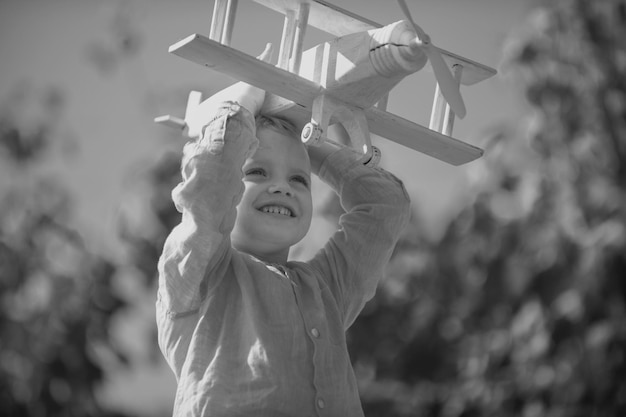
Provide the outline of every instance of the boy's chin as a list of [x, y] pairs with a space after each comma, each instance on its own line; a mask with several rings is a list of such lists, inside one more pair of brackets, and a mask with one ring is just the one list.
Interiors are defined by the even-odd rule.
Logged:
[[239, 251], [253, 256], [259, 259], [264, 260], [271, 259], [272, 262], [277, 262], [277, 259], [281, 259], [281, 261], [286, 261], [286, 259], [292, 246], [301, 241], [303, 237], [299, 238], [296, 237], [284, 238], [275, 237], [273, 241], [269, 240], [265, 240], [262, 242], [255, 242], [251, 239], [243, 239], [241, 240], [233, 239], [232, 244], [233, 248]]

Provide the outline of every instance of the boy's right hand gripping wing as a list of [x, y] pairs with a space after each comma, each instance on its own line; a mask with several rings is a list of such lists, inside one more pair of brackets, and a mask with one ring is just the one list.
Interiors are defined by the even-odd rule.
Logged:
[[[256, 116], [258, 113], [265, 99], [265, 91], [259, 88], [243, 82], [238, 82], [213, 95], [190, 111], [185, 118], [185, 122], [188, 128], [188, 135], [193, 138], [198, 138], [202, 136], [202, 131], [205, 125], [210, 122], [210, 118], [221, 104], [225, 102], [236, 102]], [[272, 57], [273, 48], [271, 43], [268, 43], [262, 53], [257, 58], [266, 62], [270, 62]]]

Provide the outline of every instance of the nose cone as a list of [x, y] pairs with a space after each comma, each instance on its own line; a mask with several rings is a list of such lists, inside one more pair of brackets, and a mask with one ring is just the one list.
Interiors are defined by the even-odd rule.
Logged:
[[389, 78], [397, 76], [408, 75], [421, 69], [427, 63], [427, 57], [421, 48], [416, 44], [416, 34], [409, 22], [402, 20], [372, 31], [370, 54], [370, 58], [373, 65], [378, 74]]

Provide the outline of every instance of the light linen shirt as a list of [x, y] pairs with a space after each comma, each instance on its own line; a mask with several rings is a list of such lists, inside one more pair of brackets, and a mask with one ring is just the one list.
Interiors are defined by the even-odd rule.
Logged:
[[253, 115], [234, 103], [223, 103], [201, 140], [188, 143], [185, 147], [182, 166], [183, 181], [173, 190], [173, 199], [183, 219], [166, 240], [159, 264], [159, 287], [156, 307], [160, 347], [177, 379], [174, 416], [230, 416], [363, 416], [356, 382], [347, 349], [345, 332], [374, 293], [397, 240], [409, 218], [409, 200], [402, 183], [386, 171], [364, 166], [356, 153], [349, 149], [340, 150], [325, 159], [318, 175], [338, 193], [346, 213], [341, 217], [338, 229], [325, 246], [308, 262], [289, 262], [285, 265], [268, 264], [232, 248], [230, 238], [243, 188], [242, 169], [247, 153], [254, 148], [256, 140]]

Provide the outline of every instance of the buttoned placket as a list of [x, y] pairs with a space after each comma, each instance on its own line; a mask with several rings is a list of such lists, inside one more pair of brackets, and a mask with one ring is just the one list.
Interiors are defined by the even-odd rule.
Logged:
[[326, 404], [324, 398], [321, 394], [323, 392], [320, 388], [319, 373], [318, 375], [319, 370], [317, 364], [320, 359], [320, 357], [323, 353], [323, 349], [321, 345], [323, 343], [322, 339], [322, 335], [317, 327], [311, 327], [310, 333], [311, 339], [313, 343], [314, 348], [313, 355], [313, 362], [314, 370], [313, 383], [316, 390], [316, 395], [315, 404], [317, 409], [318, 415], [322, 415], [322, 412], [325, 408]]
[[[321, 345], [323, 336], [321, 331], [319, 330], [319, 326], [314, 323], [314, 320], [305, 313], [308, 311], [306, 303], [297, 285], [293, 285], [293, 289], [295, 294], [298, 307], [306, 329], [312, 342], [313, 348], [312, 360], [313, 368], [313, 384], [315, 388], [315, 404], [314, 402], [318, 417], [326, 409], [326, 402], [324, 398], [320, 393], [319, 370], [318, 362], [321, 354], [323, 355]], [[286, 271], [291, 282], [292, 280], [288, 271]]]
[[319, 409], [324, 409], [325, 405], [323, 398], [319, 397], [318, 397], [317, 401], [317, 405]]
[[[312, 327], [310, 333], [314, 340], [314, 347], [315, 351], [317, 352], [319, 348], [318, 347], [319, 340], [321, 336], [321, 334], [317, 327]], [[319, 389], [317, 388], [317, 384], [315, 384], [318, 395], [316, 399], [316, 405], [318, 409], [319, 410], [323, 410], [325, 407], [325, 402], [323, 397], [319, 396]], [[318, 378], [315, 377], [317, 373], [315, 368], [314, 371], [314, 380]], [[316, 356], [314, 353], [314, 357]]]

